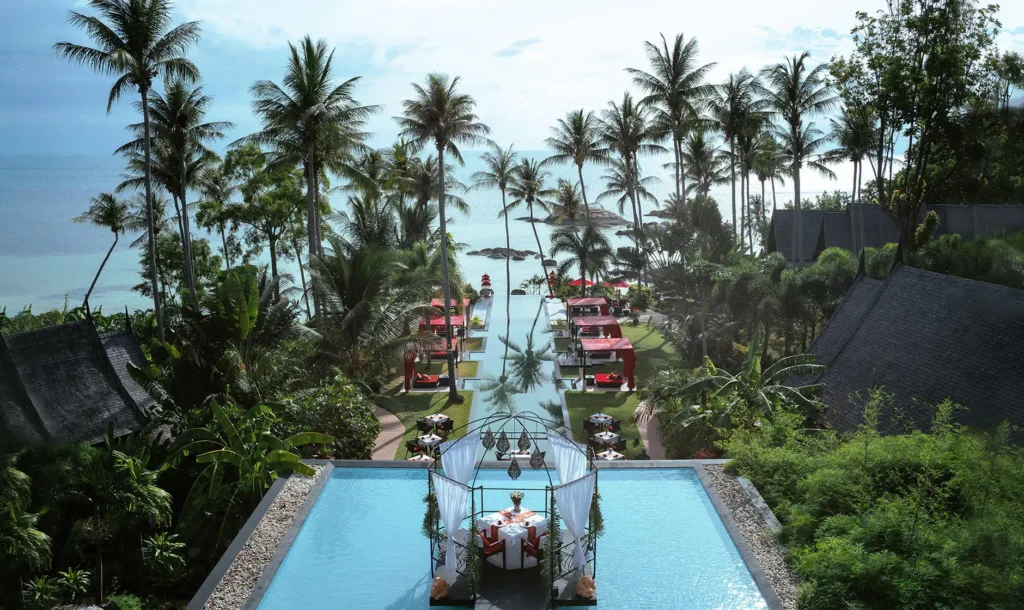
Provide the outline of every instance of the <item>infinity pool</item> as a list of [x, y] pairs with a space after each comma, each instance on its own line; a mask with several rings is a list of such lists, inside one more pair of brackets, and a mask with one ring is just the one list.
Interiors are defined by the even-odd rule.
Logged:
[[[598, 476], [606, 529], [597, 546], [598, 607], [613, 610], [639, 609], [652, 610], [754, 609], [768, 608], [693, 468], [658, 469], [603, 469]], [[428, 542], [421, 534], [427, 471], [409, 468], [337, 468], [333, 472], [258, 607], [263, 610], [302, 608], [351, 608], [363, 610], [417, 610], [429, 608], [430, 571]], [[526, 471], [514, 484], [503, 470], [481, 470], [476, 485], [519, 488], [525, 490], [524, 506], [543, 505], [543, 490], [548, 476], [542, 471]]]

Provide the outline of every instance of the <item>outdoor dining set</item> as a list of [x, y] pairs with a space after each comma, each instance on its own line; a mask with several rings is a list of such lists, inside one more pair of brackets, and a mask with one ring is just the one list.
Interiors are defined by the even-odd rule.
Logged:
[[584, 422], [584, 431], [588, 437], [587, 443], [597, 460], [614, 461], [625, 459], [626, 442], [621, 433], [621, 420], [615, 419], [611, 416], [603, 413], [596, 413], [588, 417]]
[[454, 422], [449, 416], [439, 413], [435, 413], [416, 421], [417, 430], [421, 433], [417, 438], [405, 441], [407, 454], [412, 456], [407, 461], [431, 461], [436, 459], [438, 445], [446, 440], [448, 435], [454, 429]]

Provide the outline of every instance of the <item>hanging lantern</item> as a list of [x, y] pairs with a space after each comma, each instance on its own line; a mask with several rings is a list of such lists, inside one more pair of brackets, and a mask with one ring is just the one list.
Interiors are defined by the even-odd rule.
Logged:
[[496, 449], [499, 454], [507, 454], [511, 447], [510, 442], [505, 432], [502, 431], [497, 441], [496, 445]]
[[512, 480], [517, 480], [521, 474], [521, 469], [518, 464], [516, 459], [512, 459], [508, 472], [509, 475]]
[[495, 439], [492, 431], [489, 427], [482, 437], [481, 441], [484, 448], [490, 450], [495, 446]]
[[518, 447], [521, 452], [525, 452], [529, 450], [530, 446], [530, 440], [526, 430], [524, 429], [521, 434], [518, 440]]
[[533, 452], [529, 461], [530, 466], [534, 469], [537, 470], [544, 466], [544, 460], [545, 452], [540, 452], [539, 448], [535, 448]]

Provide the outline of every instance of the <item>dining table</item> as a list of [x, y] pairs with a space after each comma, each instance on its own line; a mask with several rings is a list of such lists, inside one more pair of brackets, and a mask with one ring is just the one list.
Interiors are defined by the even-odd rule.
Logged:
[[422, 446], [427, 447], [432, 447], [437, 445], [444, 440], [441, 436], [432, 433], [419, 436], [417, 439], [417, 443]]
[[625, 455], [613, 450], [607, 450], [596, 454], [596, 459], [604, 461], [616, 461], [625, 459]]
[[[478, 520], [477, 528], [491, 538], [491, 526], [495, 526], [499, 540], [505, 540], [505, 569], [514, 570], [535, 567], [537, 563], [536, 557], [522, 556], [521, 547], [522, 541], [527, 540], [530, 527], [536, 527], [536, 535], [540, 536], [548, 530], [547, 519], [541, 515], [537, 514], [525, 507], [521, 507], [518, 513], [514, 512], [514, 506], [488, 515]], [[501, 555], [496, 555], [487, 558], [488, 562], [499, 567], [503, 565]]]
[[587, 419], [587, 421], [592, 424], [596, 424], [602, 426], [611, 424], [613, 417], [610, 415], [602, 413], [597, 413], [590, 415]]
[[613, 445], [621, 439], [620, 435], [616, 433], [608, 431], [604, 431], [593, 435], [591, 438], [598, 444], [604, 446]]
[[445, 423], [451, 419], [448, 415], [443, 414], [439, 413], [435, 413], [424, 417], [424, 421], [429, 422], [435, 426]]

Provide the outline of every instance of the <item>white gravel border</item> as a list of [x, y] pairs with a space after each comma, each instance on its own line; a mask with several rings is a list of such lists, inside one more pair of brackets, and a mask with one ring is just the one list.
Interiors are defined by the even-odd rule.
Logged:
[[292, 474], [287, 481], [229, 568], [204, 606], [204, 610], [236, 610], [243, 607], [275, 553], [297, 514], [306, 500], [323, 466], [312, 466], [316, 473], [313, 477]]
[[740, 485], [736, 477], [725, 473], [721, 465], [705, 465], [704, 467], [715, 489], [732, 514], [733, 519], [766, 576], [785, 607], [791, 610], [796, 608], [797, 592], [800, 581], [799, 576], [790, 569], [785, 560], [785, 549], [776, 539], [762, 516], [755, 508], [750, 498]]

